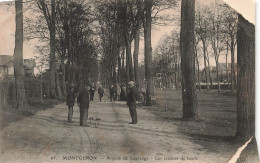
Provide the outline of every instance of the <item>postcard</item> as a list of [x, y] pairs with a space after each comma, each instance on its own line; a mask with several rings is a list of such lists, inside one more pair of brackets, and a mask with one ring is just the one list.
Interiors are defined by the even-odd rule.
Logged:
[[255, 0], [101, 0], [16, 0], [16, 1], [0, 1], [0, 136], [1, 162], [121, 162], [151, 162], [244, 163], [259, 162], [256, 133], [256, 109], [255, 50]]

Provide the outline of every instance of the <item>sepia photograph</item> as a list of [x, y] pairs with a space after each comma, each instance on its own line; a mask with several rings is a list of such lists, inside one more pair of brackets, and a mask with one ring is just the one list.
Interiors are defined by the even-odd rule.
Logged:
[[255, 15], [256, 9], [255, 0], [5, 0], [0, 2], [0, 155], [0, 163], [95, 162], [101, 163], [114, 162], [128, 162], [219, 163], [259, 163], [259, 157], [256, 134], [256, 111], [255, 48]]

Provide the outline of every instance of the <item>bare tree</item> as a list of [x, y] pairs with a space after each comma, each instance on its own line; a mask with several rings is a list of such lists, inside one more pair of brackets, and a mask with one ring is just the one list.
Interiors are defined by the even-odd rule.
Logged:
[[228, 49], [230, 49], [231, 55], [231, 90], [233, 93], [236, 87], [236, 83], [235, 64], [235, 48], [237, 44], [236, 36], [237, 32], [237, 16], [236, 12], [227, 5], [226, 4], [222, 4], [221, 7], [223, 15], [225, 15], [223, 22], [225, 24], [225, 28], [223, 32], [227, 35], [227, 55], [228, 53]]
[[215, 1], [215, 6], [213, 11], [211, 12], [209, 12], [209, 19], [210, 25], [209, 23], [210, 30], [209, 28], [210, 34], [210, 40], [213, 51], [214, 56], [216, 64], [216, 71], [218, 86], [218, 90], [220, 93], [220, 88], [219, 69], [219, 59], [221, 52], [225, 50], [226, 44], [225, 34], [223, 32], [224, 27], [223, 26], [223, 18], [221, 10], [220, 12], [220, 7], [218, 3], [216, 2]]
[[207, 65], [207, 52], [209, 36], [209, 33], [207, 28], [208, 20], [206, 16], [206, 9], [202, 10], [203, 9], [197, 9], [196, 13], [195, 22], [196, 22], [195, 27], [195, 31], [198, 36], [198, 38], [202, 43], [203, 52], [204, 60], [204, 65], [205, 77], [207, 88], [208, 91], [210, 89], [209, 84], [209, 78], [210, 74], [209, 65]]
[[25, 109], [26, 107], [26, 99], [24, 87], [23, 65], [23, 1], [21, 0], [17, 0], [15, 1], [16, 21], [15, 42], [14, 57], [14, 70], [15, 80], [16, 100], [16, 108], [19, 109]]
[[182, 88], [183, 110], [183, 118], [189, 118], [196, 119], [197, 117], [197, 97], [196, 92], [195, 71], [195, 67], [194, 36], [194, 32], [195, 10], [195, 0], [182, 0], [181, 11], [181, 24], [180, 45], [181, 58], [182, 80]]
[[[51, 0], [51, 6], [49, 10], [46, 0], [38, 0], [37, 4], [38, 4], [39, 9], [41, 10], [44, 15], [49, 31], [50, 39], [50, 74], [49, 78], [50, 82], [50, 98], [56, 98], [56, 74], [56, 65], [55, 48], [55, 32], [56, 34], [55, 25], [56, 13], [55, 4], [55, 0]], [[51, 13], [49, 12], [50, 10], [51, 12]]]

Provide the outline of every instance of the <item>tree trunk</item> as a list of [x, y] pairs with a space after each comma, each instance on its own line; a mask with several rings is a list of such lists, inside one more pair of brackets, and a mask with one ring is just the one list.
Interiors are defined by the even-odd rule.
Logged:
[[131, 43], [129, 40], [128, 50], [129, 60], [128, 65], [129, 63], [129, 73], [130, 81], [135, 81], [134, 69], [133, 64], [131, 52]]
[[55, 0], [51, 0], [51, 7], [52, 13], [51, 13], [50, 30], [50, 73], [49, 77], [50, 85], [50, 98], [56, 98], [56, 92], [55, 94], [56, 86], [55, 77], [56, 65], [55, 48]]
[[120, 47], [118, 47], [118, 55], [117, 59], [119, 60], [117, 60], [118, 68], [117, 83], [121, 86], [121, 74], [122, 70], [121, 63], [120, 51]]
[[[127, 82], [131, 81], [135, 81], [134, 78], [134, 73], [132, 61], [131, 48], [131, 41], [129, 40], [129, 36], [127, 27], [125, 27], [125, 39], [126, 55], [126, 70], [127, 78]], [[128, 85], [127, 83], [126, 85]], [[127, 87], [128, 89], [128, 86]]]
[[186, 118], [197, 119], [197, 101], [195, 75], [195, 63], [194, 42], [194, 31], [195, 9], [195, 0], [182, 0], [181, 9], [181, 24], [180, 45], [181, 58], [182, 80], [182, 88], [183, 110], [183, 118]]
[[57, 97], [61, 98], [62, 96], [61, 87], [59, 77], [59, 75], [56, 69], [55, 74], [55, 79], [56, 85], [56, 89], [57, 93], [56, 91]]
[[64, 57], [65, 56], [64, 54], [61, 58], [61, 62], [62, 76], [62, 84], [61, 82], [62, 88], [62, 92], [65, 97], [66, 97], [66, 92], [67, 94], [66, 89], [65, 72], [66, 74], [65, 70], [65, 66]]
[[41, 64], [40, 74], [41, 76], [40, 81], [41, 79], [40, 86], [40, 93], [41, 93], [40, 97], [40, 101], [43, 102], [43, 84], [42, 79], [43, 81], [42, 76], [42, 66]]
[[203, 41], [203, 49], [204, 63], [205, 77], [207, 89], [209, 92], [210, 89], [208, 81], [208, 76], [209, 78], [208, 72], [207, 59], [206, 48], [205, 41]]
[[126, 47], [126, 89], [128, 92], [128, 86], [127, 82], [131, 81], [130, 80], [129, 69], [129, 57], [128, 52], [129, 54], [128, 49], [128, 48], [126, 45], [125, 49]]
[[246, 20], [239, 14], [238, 19], [237, 43], [237, 48], [238, 70], [238, 76], [237, 99], [237, 129], [236, 136], [248, 139], [255, 136], [255, 25], [251, 24]]
[[179, 78], [178, 71], [178, 66], [177, 59], [177, 55], [176, 53], [174, 58], [175, 70], [175, 86], [176, 90], [179, 90], [179, 85], [178, 82], [179, 84], [178, 76]]
[[117, 82], [116, 69], [116, 63], [113, 63], [112, 67], [113, 69], [112, 68], [113, 82], [116, 87]]
[[227, 43], [227, 47], [226, 60], [226, 74], [227, 84], [229, 88], [229, 79], [228, 66], [228, 50], [229, 52], [228, 45], [228, 41]]
[[140, 29], [138, 28], [135, 35], [134, 42], [134, 52], [133, 56], [134, 60], [134, 72], [136, 87], [138, 91], [139, 88], [138, 73], [138, 62], [139, 46], [139, 41]]
[[197, 78], [199, 86], [199, 91], [201, 91], [201, 87], [200, 78], [200, 71], [199, 62], [196, 50], [195, 52], [195, 56], [197, 65]]
[[16, 22], [15, 41], [14, 58], [14, 69], [15, 81], [16, 101], [16, 106], [14, 106], [18, 109], [25, 109], [26, 107], [26, 99], [24, 87], [23, 67], [23, 4], [22, 0], [17, 0], [15, 1], [16, 19], [15, 18]]
[[218, 88], [218, 92], [220, 92], [220, 86], [219, 73], [218, 68], [219, 70], [219, 60], [218, 62], [219, 58], [217, 56], [216, 58], [216, 70], [217, 76]]
[[154, 96], [154, 90], [153, 75], [151, 71], [152, 60], [152, 56], [151, 37], [151, 12], [153, 0], [145, 0], [144, 3], [144, 11], [145, 9], [144, 21], [143, 26], [144, 24], [144, 35], [145, 53], [145, 68], [146, 86], [146, 105], [150, 106], [151, 104], [152, 106], [151, 96]]
[[211, 88], [213, 84], [211, 72], [210, 65], [208, 52], [205, 54], [207, 54], [207, 58], [208, 68], [208, 72]]
[[125, 61], [124, 63], [125, 59], [125, 48], [123, 48], [122, 55], [121, 54], [122, 64], [122, 69], [125, 69], [125, 63], [124, 65]]
[[231, 41], [231, 90], [233, 94], [234, 91], [236, 86], [236, 82], [235, 69], [235, 64], [234, 49], [234, 44], [232, 40]]

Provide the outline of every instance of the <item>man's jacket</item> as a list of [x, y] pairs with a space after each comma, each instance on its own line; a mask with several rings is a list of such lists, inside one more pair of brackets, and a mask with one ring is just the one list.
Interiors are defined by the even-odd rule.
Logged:
[[98, 90], [98, 94], [103, 94], [104, 93], [104, 89], [100, 87]]
[[136, 89], [137, 88], [133, 87], [131, 88], [130, 89], [130, 90], [127, 96], [127, 105], [134, 104], [136, 103], [136, 95], [137, 97]]
[[75, 98], [75, 92], [73, 92], [69, 91], [67, 95], [67, 105], [70, 106], [74, 106]]
[[79, 95], [77, 99], [77, 103], [79, 103], [79, 106], [80, 108], [89, 109], [89, 92], [86, 90], [84, 90], [80, 92]]

